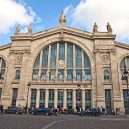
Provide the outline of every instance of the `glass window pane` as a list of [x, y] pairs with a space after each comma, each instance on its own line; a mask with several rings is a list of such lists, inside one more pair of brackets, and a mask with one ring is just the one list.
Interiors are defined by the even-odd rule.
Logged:
[[65, 54], [65, 44], [64, 43], [60, 43], [59, 46], [59, 60], [64, 60]]
[[111, 109], [111, 90], [109, 89], [105, 89], [105, 103], [106, 109]]
[[38, 73], [39, 69], [33, 69], [32, 81], [33, 80], [39, 79], [38, 78]]
[[63, 92], [65, 92], [61, 89], [59, 90], [58, 91], [58, 108], [61, 107], [63, 107]]
[[110, 74], [108, 70], [104, 70], [104, 80], [109, 80], [110, 78]]
[[85, 80], [91, 80], [91, 70], [90, 69], [86, 69], [85, 72]]
[[18, 88], [13, 88], [12, 91], [12, 102], [11, 106], [14, 107], [16, 106], [16, 102], [18, 93]]
[[69, 89], [67, 91], [67, 106], [68, 108], [72, 108], [72, 91], [73, 90]]
[[68, 69], [67, 72], [67, 80], [73, 80], [73, 70], [72, 69]]
[[82, 49], [76, 46], [75, 49], [75, 60], [76, 68], [82, 68]]
[[48, 102], [49, 100], [48, 105], [50, 107], [54, 107], [54, 90], [52, 89], [50, 90], [49, 91], [49, 99]]
[[85, 108], [87, 109], [91, 108], [91, 90], [85, 90]]
[[20, 79], [20, 76], [21, 70], [20, 69], [16, 70], [15, 80], [16, 79]]
[[41, 80], [46, 80], [46, 74], [47, 70], [45, 69], [46, 70], [41, 70]]
[[40, 98], [39, 107], [41, 108], [45, 107], [45, 90], [44, 89], [40, 89]]
[[67, 68], [73, 68], [73, 45], [71, 44], [67, 44]]
[[51, 80], [55, 80], [55, 69], [51, 69], [49, 75], [49, 79]]
[[81, 89], [77, 89], [76, 92], [76, 103], [77, 109], [78, 111], [78, 105], [80, 108], [82, 101], [82, 94]]
[[49, 47], [48, 47], [43, 50], [42, 61], [42, 68], [47, 68], [48, 66], [48, 53]]
[[129, 57], [126, 57], [126, 66], [128, 70], [129, 68]]
[[34, 64], [34, 68], [38, 68], [39, 67], [40, 59], [40, 54], [39, 54], [36, 59]]
[[5, 69], [1, 69], [0, 76], [1, 81], [3, 78], [4, 80], [5, 73]]
[[4, 59], [2, 59], [2, 67], [1, 65], [2, 68], [6, 68], [6, 65]]
[[64, 78], [64, 70], [63, 69], [59, 69], [58, 72], [58, 78], [59, 80], [63, 80]]
[[55, 68], [56, 66], [56, 58], [57, 54], [56, 56], [57, 50], [57, 44], [52, 44], [51, 47], [51, 53], [50, 62], [50, 66], [51, 68]]
[[32, 89], [31, 92], [31, 107], [34, 107], [35, 109], [36, 105], [36, 100], [37, 90], [36, 89]]
[[85, 52], [84, 55], [84, 67], [86, 68], [90, 68], [90, 61], [88, 56]]
[[82, 80], [82, 70], [78, 69], [77, 71], [76, 69], [76, 80]]
[[120, 68], [124, 68], [125, 62], [125, 57], [121, 62], [120, 64]]

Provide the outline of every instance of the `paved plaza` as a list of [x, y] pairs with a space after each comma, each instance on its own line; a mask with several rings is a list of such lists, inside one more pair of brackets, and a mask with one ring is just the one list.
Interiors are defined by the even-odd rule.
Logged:
[[129, 116], [102, 116], [96, 117], [88, 116], [76, 116], [72, 115], [66, 116], [68, 115], [52, 116], [47, 116], [29, 115], [18, 115], [7, 114], [3, 115], [0, 115], [0, 129], [129, 129]]

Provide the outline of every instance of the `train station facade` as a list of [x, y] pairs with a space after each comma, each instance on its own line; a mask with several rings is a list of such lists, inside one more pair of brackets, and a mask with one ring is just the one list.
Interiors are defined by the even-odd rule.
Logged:
[[66, 26], [66, 18], [62, 12], [59, 21], [59, 25], [58, 27], [46, 30], [33, 34], [31, 24], [28, 28], [28, 32], [24, 33], [20, 32], [19, 25], [16, 29], [16, 33], [11, 37], [12, 42], [10, 44], [4, 45], [0, 47], [0, 101], [5, 107], [10, 106], [18, 106], [18, 105], [30, 107], [62, 107], [63, 109], [67, 108], [71, 108], [75, 110], [78, 107], [82, 107], [83, 110], [92, 107], [104, 106], [107, 109], [111, 109], [120, 108], [123, 113], [128, 107], [129, 102], [127, 92], [127, 81], [122, 80], [122, 75], [124, 71], [126, 65], [127, 70], [129, 67], [129, 45], [125, 44], [115, 41], [115, 36], [112, 31], [111, 25], [108, 22], [107, 26], [107, 32], [99, 32], [96, 22], [93, 27], [93, 32], [89, 32], [72, 28]]

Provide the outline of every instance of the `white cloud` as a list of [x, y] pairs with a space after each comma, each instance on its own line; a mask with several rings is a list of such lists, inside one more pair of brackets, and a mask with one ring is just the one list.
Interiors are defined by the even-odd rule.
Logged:
[[129, 40], [129, 9], [128, 4], [129, 6], [129, 0], [81, 0], [81, 2], [74, 8], [71, 9], [73, 10], [68, 12], [70, 13], [72, 20], [72, 26], [77, 26], [83, 28], [88, 29], [88, 31], [92, 31], [93, 24], [96, 22], [98, 26], [99, 31], [106, 31], [106, 25], [108, 21], [111, 24], [114, 34], [117, 34], [119, 40], [120, 39], [125, 39], [125, 38]]
[[30, 24], [31, 23], [36, 22], [40, 22], [41, 20], [32, 9], [32, 8], [25, 3], [24, 4], [22, 0], [17, 1], [15, 0], [0, 0], [0, 6], [1, 4], [0, 9], [0, 33], [5, 33], [9, 32], [11, 28], [12, 28], [18, 24], [22, 25], [20, 26], [25, 26]]

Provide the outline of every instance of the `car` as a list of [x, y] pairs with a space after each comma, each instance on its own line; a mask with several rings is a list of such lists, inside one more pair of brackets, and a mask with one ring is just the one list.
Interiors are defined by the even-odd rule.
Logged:
[[50, 109], [48, 108], [33, 108], [30, 110], [30, 114], [34, 115], [41, 114], [48, 115], [46, 116], [50, 115]]
[[8, 107], [8, 108], [4, 110], [5, 114], [25, 114], [25, 110], [23, 108], [19, 107]]
[[88, 109], [84, 110], [86, 111], [81, 112], [81, 114], [79, 115], [84, 116], [99, 116], [100, 114], [100, 112], [98, 108], [90, 108]]

